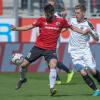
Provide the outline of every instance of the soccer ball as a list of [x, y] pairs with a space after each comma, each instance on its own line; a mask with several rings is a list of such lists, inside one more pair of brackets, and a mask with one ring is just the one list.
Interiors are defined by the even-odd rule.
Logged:
[[20, 53], [15, 53], [12, 55], [11, 62], [16, 65], [20, 65], [23, 61], [24, 59], [23, 55]]

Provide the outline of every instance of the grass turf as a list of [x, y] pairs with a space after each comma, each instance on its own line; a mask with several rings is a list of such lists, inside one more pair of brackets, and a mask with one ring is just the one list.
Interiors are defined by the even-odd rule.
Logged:
[[[91, 95], [93, 91], [85, 84], [80, 76], [81, 75], [75, 74], [73, 78], [73, 79], [69, 84], [65, 84], [64, 82], [66, 78], [66, 74], [60, 74], [61, 79], [63, 82], [63, 84], [61, 85], [56, 85], [57, 91], [58, 91], [57, 95], [53, 97], [49, 96], [49, 87], [48, 83], [49, 85], [48, 74], [46, 73], [28, 73], [27, 78], [28, 76], [28, 82], [23, 85], [21, 89], [16, 91], [15, 88], [16, 83], [19, 77], [20, 76], [16, 73], [0, 73], [0, 100], [52, 100], [50, 99], [55, 100], [95, 100], [93, 99], [98, 100], [100, 100], [100, 96], [96, 97], [91, 96]], [[100, 87], [99, 85], [98, 87]]]

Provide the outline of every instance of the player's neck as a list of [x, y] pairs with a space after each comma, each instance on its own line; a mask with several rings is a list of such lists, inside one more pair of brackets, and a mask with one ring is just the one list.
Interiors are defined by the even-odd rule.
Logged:
[[49, 19], [47, 19], [47, 22], [50, 23], [54, 20], [55, 20], [56, 16], [53, 16]]
[[84, 22], [85, 18], [82, 18], [78, 20], [77, 18], [77, 21], [79, 23], [80, 23]]

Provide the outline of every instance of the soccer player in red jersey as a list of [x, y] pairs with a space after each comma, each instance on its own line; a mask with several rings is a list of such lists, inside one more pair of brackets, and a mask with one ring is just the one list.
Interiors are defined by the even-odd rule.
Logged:
[[25, 76], [22, 78], [24, 79], [20, 79], [17, 84], [16, 89], [19, 89], [22, 85], [24, 83], [27, 81], [25, 74], [26, 74], [26, 67], [28, 67], [32, 62], [36, 61], [39, 57], [43, 56], [47, 62], [50, 68], [49, 78], [50, 84], [50, 95], [52, 96], [56, 94], [56, 92], [55, 85], [57, 72], [56, 71], [57, 62], [58, 60], [57, 61], [56, 50], [57, 40], [59, 37], [60, 33], [62, 29], [63, 28], [67, 28], [68, 30], [68, 28], [72, 30], [80, 33], [83, 34], [87, 33], [89, 30], [84, 31], [84, 32], [77, 28], [73, 26], [68, 24], [66, 20], [63, 18], [59, 18], [54, 15], [54, 7], [51, 5], [49, 4], [44, 7], [44, 9], [45, 17], [41, 17], [39, 18], [34, 22], [30, 25], [26, 26], [19, 27], [11, 26], [12, 30], [17, 31], [25, 31], [31, 29], [35, 27], [39, 27], [39, 31], [40, 33], [35, 43], [35, 44], [34, 48], [33, 46], [29, 53], [25, 58], [23, 62], [20, 66], [21, 70], [20, 69], [21, 75]]
[[[66, 8], [63, 1], [61, 0], [56, 1], [58, 0], [47, 0], [49, 5], [50, 3], [53, 7], [54, 5], [55, 11], [54, 15], [58, 17], [62, 17], [65, 18], [67, 14]], [[67, 76], [66, 79], [65, 83], [68, 84], [72, 79], [74, 75], [74, 71], [69, 69], [65, 64], [64, 66], [64, 63], [60, 61], [58, 61], [57, 64], [57, 68], [59, 68], [59, 69], [64, 71], [67, 75], [65, 76]], [[59, 84], [57, 85], [61, 84], [61, 82], [58, 72], [57, 74], [56, 80], [56, 84]], [[60, 39], [58, 39], [57, 44], [56, 52], [57, 54], [58, 59], [59, 58], [58, 54], [58, 50], [60, 43]], [[58, 4], [59, 2], [59, 5]], [[58, 8], [59, 7], [59, 10]]]

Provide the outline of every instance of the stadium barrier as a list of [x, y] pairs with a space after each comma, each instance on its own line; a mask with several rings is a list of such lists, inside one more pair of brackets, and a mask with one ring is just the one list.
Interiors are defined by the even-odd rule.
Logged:
[[[22, 53], [25, 57], [27, 55], [30, 49], [34, 44], [32, 43], [0, 43], [0, 72], [17, 72], [19, 69], [20, 68], [14, 65], [10, 62], [11, 60], [11, 56], [14, 52], [18, 52]], [[59, 50], [59, 52], [58, 56], [60, 61], [61, 61], [68, 67], [72, 69], [73, 68], [75, 67], [73, 65], [71, 59], [67, 51], [67, 45], [69, 44], [65, 43], [61, 43], [58, 52]], [[41, 58], [35, 62], [31, 65], [30, 66], [28, 71], [31, 72], [48, 72], [48, 68], [46, 63], [45, 62], [44, 58]], [[99, 43], [97, 44], [91, 44], [91, 48], [93, 55], [96, 60], [97, 64], [97, 69], [100, 70], [100, 45]]]

